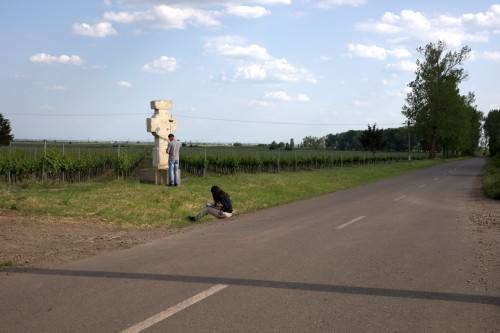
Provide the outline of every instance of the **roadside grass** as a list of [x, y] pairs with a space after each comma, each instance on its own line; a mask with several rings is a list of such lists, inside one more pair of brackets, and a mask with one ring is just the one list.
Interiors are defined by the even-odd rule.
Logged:
[[[212, 185], [217, 185], [230, 194], [236, 215], [321, 195], [362, 185], [418, 169], [429, 167], [445, 162], [442, 158], [433, 160], [405, 161], [395, 163], [294, 172], [223, 175], [210, 174], [205, 177], [193, 177], [184, 172], [180, 187], [155, 186], [148, 184], [141, 184], [135, 176], [125, 180], [116, 180], [113, 175], [98, 181], [73, 184], [28, 182], [18, 185], [0, 185], [0, 209], [12, 209], [33, 214], [74, 217], [78, 218], [91, 219], [123, 225], [146, 227], [175, 227], [191, 224], [184, 217], [196, 214], [206, 203], [212, 201], [210, 190]], [[201, 221], [213, 219], [208, 217]]]
[[500, 200], [500, 155], [497, 155], [493, 157], [488, 157], [486, 165], [486, 170], [482, 180], [482, 187], [484, 192], [486, 196], [492, 199]]
[[4, 268], [10, 267], [14, 265], [16, 263], [12, 260], [5, 260], [7, 261], [0, 262], [0, 270], [2, 270]]

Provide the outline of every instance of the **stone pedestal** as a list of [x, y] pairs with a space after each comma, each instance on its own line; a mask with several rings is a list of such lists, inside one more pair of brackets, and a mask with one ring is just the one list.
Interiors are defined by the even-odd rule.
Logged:
[[[161, 169], [151, 168], [149, 169], [140, 169], [139, 172], [140, 183], [147, 183], [157, 185], [169, 185], [169, 178], [168, 169]], [[179, 170], [179, 186], [181, 181], [181, 170]]]

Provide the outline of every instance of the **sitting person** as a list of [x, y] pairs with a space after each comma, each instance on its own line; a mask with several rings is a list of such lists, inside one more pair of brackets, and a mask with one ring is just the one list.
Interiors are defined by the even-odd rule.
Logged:
[[216, 217], [221, 219], [231, 217], [233, 211], [230, 196], [217, 186], [211, 186], [211, 192], [213, 197], [214, 203], [212, 204], [207, 204], [195, 217], [191, 216], [187, 217], [189, 221], [194, 222], [198, 220], [204, 216], [209, 214]]

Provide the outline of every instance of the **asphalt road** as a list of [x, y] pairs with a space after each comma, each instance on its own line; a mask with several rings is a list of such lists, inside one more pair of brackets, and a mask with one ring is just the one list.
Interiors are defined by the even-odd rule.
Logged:
[[475, 158], [405, 174], [372, 184], [303, 201], [197, 226], [188, 232], [181, 233], [130, 249], [108, 253], [80, 261], [49, 268], [32, 268], [0, 280], [0, 332], [145, 332], [469, 332], [498, 331], [500, 327], [500, 293], [479, 287], [474, 273], [475, 237], [464, 209], [465, 202], [471, 199], [471, 190], [484, 164], [484, 158]]

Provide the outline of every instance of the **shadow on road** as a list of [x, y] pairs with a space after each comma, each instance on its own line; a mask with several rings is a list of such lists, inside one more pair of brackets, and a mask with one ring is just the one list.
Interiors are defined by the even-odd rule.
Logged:
[[3, 271], [18, 272], [16, 273], [58, 276], [102, 278], [119, 279], [133, 279], [192, 283], [217, 284], [223, 284], [233, 286], [243, 286], [282, 289], [325, 292], [360, 295], [392, 297], [415, 299], [422, 299], [484, 304], [500, 306], [500, 297], [480, 295], [406, 290], [394, 289], [374, 288], [321, 284], [294, 282], [231, 278], [186, 276], [180, 275], [137, 273], [110, 272], [75, 270], [45, 269], [41, 268], [18, 268], [14, 267]]

